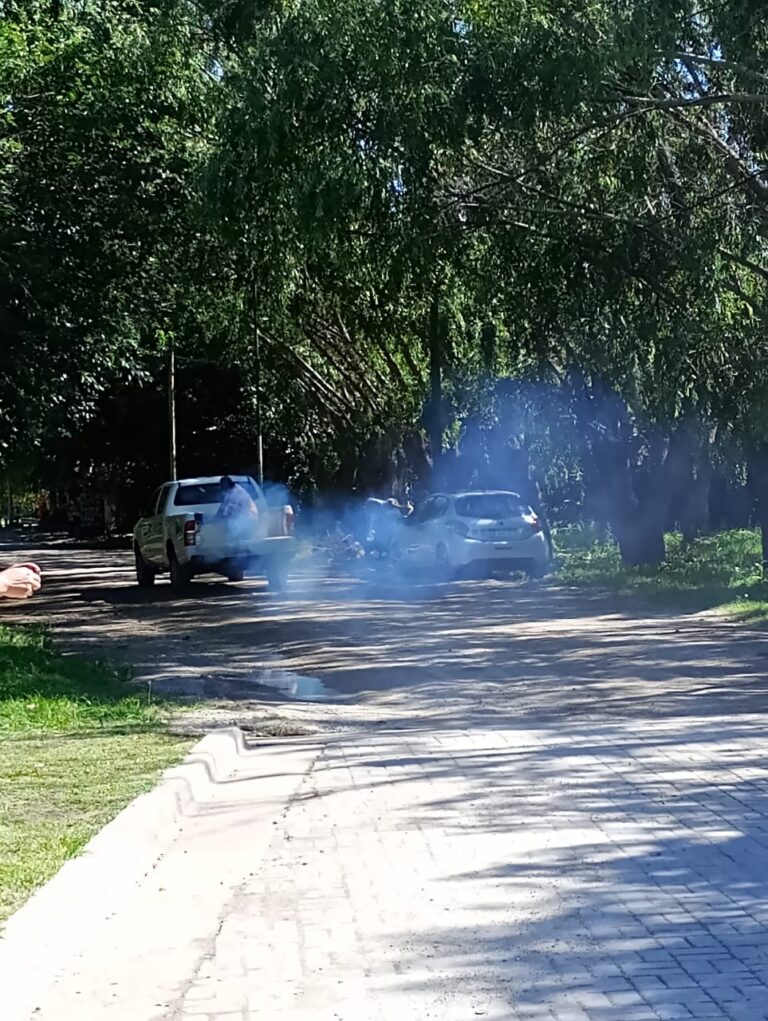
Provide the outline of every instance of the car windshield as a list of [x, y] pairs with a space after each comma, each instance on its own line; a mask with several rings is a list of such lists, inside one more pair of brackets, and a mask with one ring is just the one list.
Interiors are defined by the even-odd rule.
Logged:
[[519, 497], [514, 494], [497, 493], [499, 494], [480, 494], [461, 497], [455, 500], [456, 514], [460, 517], [480, 519], [500, 519], [519, 516], [531, 513], [530, 508], [521, 502]]
[[[184, 507], [201, 505], [220, 504], [222, 500], [222, 489], [219, 482], [181, 485], [174, 496], [174, 505], [178, 507]], [[257, 494], [252, 484], [248, 481], [240, 481], [236, 483], [241, 486], [255, 502], [257, 498]]]

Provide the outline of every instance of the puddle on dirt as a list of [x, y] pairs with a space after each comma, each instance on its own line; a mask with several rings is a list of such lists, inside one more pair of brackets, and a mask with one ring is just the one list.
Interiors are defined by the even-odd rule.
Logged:
[[339, 693], [325, 685], [320, 679], [301, 675], [277, 668], [269, 668], [252, 676], [252, 681], [258, 685], [271, 688], [283, 695], [294, 700], [312, 702], [324, 701], [339, 697]]

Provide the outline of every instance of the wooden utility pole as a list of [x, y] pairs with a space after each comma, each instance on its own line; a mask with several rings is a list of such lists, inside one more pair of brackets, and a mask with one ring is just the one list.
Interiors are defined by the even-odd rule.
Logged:
[[439, 476], [439, 465], [442, 455], [442, 447], [444, 427], [443, 414], [442, 362], [443, 358], [439, 297], [436, 290], [432, 300], [427, 328], [427, 342], [429, 365], [429, 412], [427, 426], [431, 449], [434, 475]]
[[176, 391], [175, 368], [175, 342], [172, 334], [169, 339], [168, 380], [168, 420], [169, 442], [169, 460], [170, 480], [175, 481], [177, 477], [177, 451], [176, 428]]
[[264, 481], [263, 460], [261, 375], [261, 364], [260, 333], [258, 315], [258, 293], [255, 272], [252, 281], [252, 309], [254, 341], [255, 377], [256, 458], [257, 472], [257, 482], [262, 486]]

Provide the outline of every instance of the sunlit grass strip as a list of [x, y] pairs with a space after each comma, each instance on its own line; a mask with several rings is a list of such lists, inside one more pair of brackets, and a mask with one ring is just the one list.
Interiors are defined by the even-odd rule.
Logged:
[[109, 666], [62, 655], [55, 651], [46, 635], [41, 630], [0, 627], [0, 732], [74, 730], [119, 725], [124, 727], [161, 725], [161, 713], [129, 685], [127, 676]]
[[703, 537], [686, 544], [678, 534], [667, 535], [667, 560], [657, 568], [635, 568], [622, 564], [617, 545], [610, 541], [601, 541], [592, 529], [573, 529], [557, 530], [555, 542], [561, 564], [560, 579], [566, 584], [601, 588], [613, 591], [639, 594], [677, 608], [696, 610], [717, 608], [739, 620], [768, 620], [768, 586], [762, 574], [760, 533], [752, 530], [736, 530]]
[[78, 853], [92, 836], [137, 795], [151, 788], [162, 770], [182, 759], [191, 742], [156, 731], [121, 734], [100, 731], [83, 734], [7, 735], [0, 737], [0, 922], [18, 908], [33, 891], [53, 876], [68, 858]]
[[162, 710], [135, 693], [126, 675], [108, 666], [59, 654], [43, 631], [1, 626], [0, 631], [0, 920], [6, 917], [55, 872], [135, 796], [151, 787], [162, 769], [180, 760], [192, 742], [166, 733]]

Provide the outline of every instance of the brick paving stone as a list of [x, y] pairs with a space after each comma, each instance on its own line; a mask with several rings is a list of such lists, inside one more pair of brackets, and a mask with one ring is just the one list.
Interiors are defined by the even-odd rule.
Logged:
[[445, 1021], [764, 1021], [768, 1015], [768, 759], [763, 718], [710, 717], [649, 720], [514, 722], [510, 709], [490, 726], [462, 724], [361, 729], [255, 749], [241, 775], [221, 787], [207, 810], [186, 822], [173, 849], [146, 880], [125, 917], [107, 920], [93, 948], [47, 994], [34, 1021]]
[[[245, 935], [244, 952], [254, 958], [247, 979], [247, 1019], [307, 1021], [493, 1017], [553, 1021], [753, 1021], [767, 1000], [768, 934], [748, 918], [768, 888], [749, 855], [733, 854], [755, 817], [765, 822], [768, 801], [742, 821], [734, 809], [724, 832], [720, 812], [731, 793], [718, 791], [718, 725], [696, 723], [701, 753], [693, 770], [686, 759], [684, 733], [676, 735], [678, 748], [656, 749], [653, 730], [602, 727], [599, 734], [570, 734], [568, 728], [366, 735], [328, 741], [275, 832], [268, 853], [241, 888], [219, 934], [219, 944], [231, 927]], [[741, 736], [742, 758], [763, 761], [758, 731]], [[224, 959], [214, 950], [212, 973], [189, 990], [209, 988]], [[603, 763], [616, 747], [621, 761], [609, 770]], [[581, 746], [599, 747], [600, 755], [583, 755]], [[695, 793], [695, 820], [688, 816]]]

